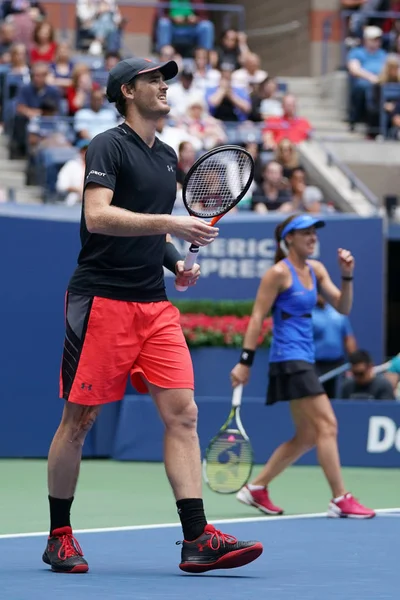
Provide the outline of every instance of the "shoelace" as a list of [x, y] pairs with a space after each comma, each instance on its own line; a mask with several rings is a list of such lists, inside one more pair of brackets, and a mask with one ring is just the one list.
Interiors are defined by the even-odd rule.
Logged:
[[[209, 539], [208, 544], [211, 548], [216, 549], [216, 550], [220, 548], [221, 544], [221, 542], [225, 544], [232, 544], [232, 545], [237, 543], [237, 538], [231, 535], [222, 533], [220, 530], [215, 529], [215, 531], [211, 534], [211, 538]], [[217, 547], [213, 546], [213, 539], [216, 538], [217, 542]]]
[[[208, 532], [211, 536], [207, 541], [205, 545], [209, 546], [211, 548], [216, 550], [220, 548], [222, 542], [225, 544], [231, 544], [233, 545], [237, 543], [237, 538], [231, 535], [222, 533], [220, 530], [214, 529], [216, 530], [212, 532]], [[217, 541], [217, 547], [213, 546], [213, 541], [215, 537]], [[184, 543], [181, 541], [177, 541], [175, 545], [181, 545]]]
[[83, 556], [83, 552], [78, 542], [74, 536], [70, 534], [66, 534], [61, 536], [61, 544], [60, 548], [58, 552], [58, 556], [60, 560], [64, 560], [74, 556]]

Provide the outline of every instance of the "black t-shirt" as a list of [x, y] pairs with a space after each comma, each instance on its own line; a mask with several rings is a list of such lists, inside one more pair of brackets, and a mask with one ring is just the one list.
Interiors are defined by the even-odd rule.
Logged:
[[[126, 123], [97, 135], [89, 145], [86, 156], [85, 186], [92, 182], [113, 190], [112, 204], [132, 212], [151, 214], [171, 214], [176, 197], [176, 179], [177, 157], [173, 149], [156, 138], [154, 145], [151, 149]], [[67, 290], [82, 295], [98, 296], [120, 300], [143, 302], [161, 301], [166, 299], [163, 264], [167, 236], [161, 235], [122, 237], [90, 233], [86, 226], [83, 201], [80, 232], [82, 245], [78, 260], [78, 266], [71, 279]]]
[[387, 379], [379, 375], [372, 379], [368, 384], [359, 384], [353, 379], [349, 379], [343, 384], [341, 396], [343, 399], [362, 400], [394, 400], [395, 397], [391, 383]]
[[260, 203], [265, 205], [269, 211], [278, 210], [282, 205], [291, 200], [291, 196], [289, 191], [284, 189], [280, 189], [276, 198], [271, 198], [266, 196], [263, 190], [262, 185], [259, 185], [254, 192], [252, 197], [251, 206], [252, 210], [254, 210], [256, 205]]

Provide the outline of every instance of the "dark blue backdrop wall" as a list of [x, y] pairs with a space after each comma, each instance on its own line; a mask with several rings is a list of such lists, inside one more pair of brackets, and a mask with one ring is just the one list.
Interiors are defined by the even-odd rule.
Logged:
[[[49, 219], [0, 216], [1, 279], [0, 312], [2, 321], [0, 394], [2, 410], [0, 420], [0, 456], [45, 456], [52, 436], [61, 414], [62, 402], [58, 398], [58, 380], [64, 328], [63, 318], [65, 289], [75, 264], [79, 246], [79, 222], [75, 219], [60, 221]], [[334, 281], [339, 282], [339, 273], [337, 265], [337, 247], [344, 247], [352, 250], [356, 258], [355, 299], [352, 322], [360, 345], [371, 350], [376, 361], [383, 360], [384, 338], [384, 240], [382, 220], [334, 216], [329, 218], [328, 226], [321, 231], [318, 256], [330, 270]], [[170, 297], [233, 299], [253, 298], [261, 275], [272, 262], [274, 253], [273, 231], [278, 219], [239, 215], [225, 218], [220, 227], [220, 238], [209, 248], [201, 250], [202, 279], [194, 289], [183, 295], [175, 291], [171, 277], [167, 277], [167, 287]], [[85, 447], [86, 454], [108, 453], [117, 426], [118, 408], [114, 406], [108, 408], [97, 428], [92, 433]], [[212, 389], [207, 394], [202, 380], [203, 395], [211, 395]], [[197, 378], [202, 378], [202, 373], [196, 372]]]

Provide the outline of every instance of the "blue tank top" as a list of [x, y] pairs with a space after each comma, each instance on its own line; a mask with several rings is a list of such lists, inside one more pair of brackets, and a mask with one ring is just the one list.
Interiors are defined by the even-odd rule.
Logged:
[[269, 362], [280, 362], [292, 360], [298, 360], [315, 363], [315, 352], [313, 336], [312, 311], [317, 303], [317, 280], [313, 270], [309, 264], [313, 285], [311, 290], [304, 287], [290, 261], [283, 259], [290, 270], [292, 278], [292, 285], [277, 297], [272, 309], [273, 325], [273, 335], [269, 358]]

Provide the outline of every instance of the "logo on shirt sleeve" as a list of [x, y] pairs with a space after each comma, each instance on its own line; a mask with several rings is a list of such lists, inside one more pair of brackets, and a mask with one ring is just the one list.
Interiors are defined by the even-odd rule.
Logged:
[[91, 170], [87, 176], [88, 179], [93, 173], [93, 175], [97, 175], [103, 177], [107, 176], [106, 175], [106, 173], [101, 172], [94, 170], [92, 170], [92, 172]]

